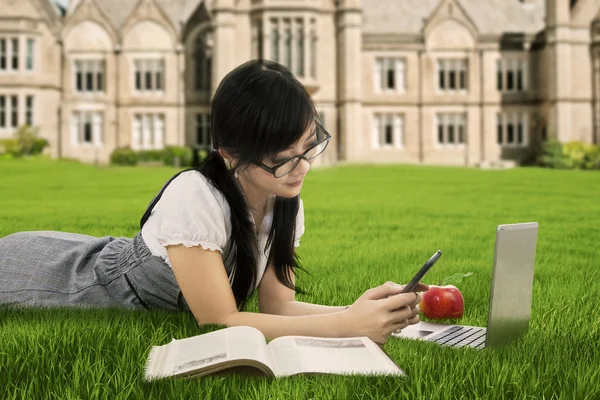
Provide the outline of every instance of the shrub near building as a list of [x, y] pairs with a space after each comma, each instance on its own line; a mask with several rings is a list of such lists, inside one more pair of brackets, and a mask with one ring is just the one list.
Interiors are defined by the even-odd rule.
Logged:
[[600, 170], [600, 146], [585, 143], [578, 141], [570, 141], [564, 144], [554, 140], [551, 140], [544, 143], [543, 149], [543, 153], [538, 160], [538, 165], [543, 167], [559, 169], [571, 169], [594, 170]]
[[39, 127], [31, 127], [27, 125], [22, 125], [16, 132], [14, 138], [0, 140], [0, 156], [7, 158], [16, 158], [24, 156], [35, 156], [41, 154], [43, 151], [49, 144], [47, 140], [39, 137]]
[[159, 150], [133, 150], [129, 147], [121, 147], [114, 150], [111, 154], [111, 164], [118, 165], [126, 165], [131, 166], [140, 165], [162, 165], [178, 167], [190, 167], [207, 156], [208, 154], [206, 150], [180, 146], [167, 146], [163, 149]]

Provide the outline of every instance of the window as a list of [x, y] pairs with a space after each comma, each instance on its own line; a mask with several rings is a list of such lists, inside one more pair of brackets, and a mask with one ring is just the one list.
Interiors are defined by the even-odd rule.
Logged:
[[4, 38], [0, 38], [0, 71], [17, 71], [19, 68], [19, 37], [12, 37], [8, 38]]
[[280, 39], [279, 20], [275, 19], [271, 21], [271, 47], [272, 45], [271, 53], [271, 57], [270, 57], [273, 61], [280, 62], [280, 54], [279, 56], [280, 48]]
[[252, 30], [252, 58], [259, 58], [263, 57], [264, 53], [264, 37], [263, 28], [262, 24], [258, 21], [253, 21], [251, 26]]
[[463, 145], [466, 140], [466, 113], [440, 113], [436, 115], [436, 141], [438, 145], [446, 146], [459, 145]]
[[83, 145], [88, 146], [101, 147], [103, 143], [103, 114], [99, 111], [89, 111], [76, 111], [73, 113], [72, 126], [72, 143], [75, 145]]
[[210, 114], [206, 113], [197, 113], [196, 116], [196, 145], [201, 148], [205, 148], [207, 149], [211, 148], [210, 123]]
[[405, 84], [405, 59], [385, 57], [383, 58], [376, 58], [375, 63], [374, 76], [375, 92], [388, 91], [403, 91], [406, 89]]
[[207, 91], [211, 88], [212, 72], [212, 32], [206, 31], [200, 34], [196, 40], [196, 46], [194, 56], [194, 62], [195, 90], [198, 92], [203, 91]]
[[11, 97], [10, 95], [11, 102], [10, 100], [11, 113], [10, 126], [14, 128], [17, 128], [19, 124], [18, 119], [18, 98], [16, 95], [12, 95]]
[[262, 21], [254, 21], [252, 28], [253, 54], [254, 58], [266, 58], [275, 61], [284, 65], [295, 75], [299, 77], [307, 77], [307, 70], [309, 70], [311, 77], [316, 78], [316, 45], [317, 41], [316, 28], [316, 19], [290, 18], [271, 18], [269, 21], [269, 39], [268, 48], [269, 54], [264, 54], [263, 38], [263, 30]]
[[16, 71], [17, 70], [19, 69], [19, 39], [17, 38], [13, 38], [12, 41], [12, 69]]
[[7, 63], [8, 53], [7, 44], [7, 40], [3, 38], [0, 38], [0, 71], [4, 71], [7, 70]]
[[528, 128], [529, 114], [522, 112], [505, 112], [497, 114], [497, 145], [510, 147], [511, 146], [526, 146], [528, 139]]
[[88, 92], [86, 93], [104, 92], [105, 60], [77, 60], [75, 63], [75, 83], [76, 91], [81, 93]]
[[319, 119], [324, 128], [327, 128], [325, 122], [325, 115], [324, 111], [318, 111]]
[[[16, 95], [0, 95], [0, 131], [9, 128], [17, 128], [19, 125], [19, 97]], [[29, 99], [31, 96], [26, 97]]]
[[164, 91], [164, 78], [165, 74], [164, 67], [164, 60], [160, 59], [148, 59], [144, 60], [135, 60], [134, 63], [135, 69], [134, 73], [135, 87], [136, 92], [160, 92]]
[[2, 95], [0, 95], [0, 129], [2, 129], [6, 128], [6, 109], [7, 111], [6, 102], [6, 96]]
[[296, 44], [297, 48], [296, 49], [297, 58], [296, 71], [299, 76], [305, 76], [305, 69], [304, 62], [305, 54], [304, 46], [305, 40], [304, 36], [305, 34], [304, 29], [304, 25], [299, 19], [296, 23], [297, 27], [296, 38], [297, 36]]
[[139, 150], [160, 149], [164, 148], [165, 138], [165, 119], [164, 114], [135, 114], [133, 120], [133, 125], [132, 129], [133, 133], [132, 138], [132, 149]]
[[468, 78], [467, 69], [467, 59], [445, 59], [437, 61], [438, 89], [441, 91], [448, 91], [467, 90], [467, 82]]
[[34, 96], [28, 95], [30, 96], [26, 96], [26, 104], [25, 123], [30, 126], [34, 126]]
[[[0, 95], [0, 129], [15, 128], [19, 127], [19, 99], [17, 95]], [[29, 99], [31, 96], [26, 97]]]
[[26, 65], [26, 69], [31, 72], [34, 68], [34, 61], [35, 43], [34, 39], [29, 38], [31, 39], [27, 39], [27, 52]]
[[527, 75], [528, 64], [527, 60], [511, 58], [513, 59], [501, 59], [497, 60], [497, 90], [503, 92], [513, 92], [515, 91], [520, 92], [527, 89], [528, 73]]
[[372, 140], [372, 144], [373, 148], [402, 148], [404, 145], [404, 119], [402, 115], [396, 114], [383, 113], [374, 115], [374, 126]]
[[284, 31], [284, 63], [288, 68], [297, 70], [297, 68], [293, 68], [292, 63], [292, 37], [291, 24], [290, 20], [286, 19], [283, 21]]

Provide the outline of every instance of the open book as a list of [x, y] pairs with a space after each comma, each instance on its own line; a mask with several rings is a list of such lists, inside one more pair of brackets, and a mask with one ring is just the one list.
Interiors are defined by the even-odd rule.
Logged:
[[406, 376], [404, 372], [377, 344], [367, 337], [339, 338], [330, 338], [295, 336], [288, 336], [276, 338], [267, 344], [265, 336], [257, 329], [249, 326], [236, 326], [184, 339], [174, 340], [167, 344], [151, 348], [145, 369], [146, 380], [172, 376], [181, 376], [187, 378], [207, 375], [219, 372], [280, 377], [302, 374], [347, 374], [370, 375], [391, 375]]

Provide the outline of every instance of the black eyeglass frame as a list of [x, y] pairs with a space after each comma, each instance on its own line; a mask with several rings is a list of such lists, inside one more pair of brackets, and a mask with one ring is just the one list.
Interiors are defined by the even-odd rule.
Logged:
[[[329, 133], [318, 120], [315, 120], [317, 125], [317, 129], [321, 129], [324, 134], [325, 134], [325, 138], [307, 149], [304, 153], [291, 157], [276, 165], [272, 167], [270, 167], [261, 162], [254, 163], [258, 166], [264, 170], [272, 174], [276, 178], [280, 178], [288, 174], [294, 170], [298, 166], [300, 159], [304, 159], [308, 161], [314, 159], [323, 153], [329, 144], [329, 140], [333, 137]], [[276, 170], [284, 165], [294, 159], [299, 159], [295, 166], [289, 171], [285, 174], [281, 176], [276, 176]], [[324, 147], [323, 151], [311, 158], [307, 158], [306, 155], [307, 154], [316, 147], [322, 144], [324, 142], [326, 142], [325, 149]]]

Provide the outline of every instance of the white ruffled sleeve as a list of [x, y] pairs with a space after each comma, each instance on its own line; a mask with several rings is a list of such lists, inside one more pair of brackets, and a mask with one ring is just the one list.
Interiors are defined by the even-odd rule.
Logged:
[[197, 171], [191, 171], [182, 174], [172, 181], [165, 190], [155, 209], [156, 227], [156, 238], [159, 244], [164, 247], [171, 245], [183, 244], [187, 247], [200, 246], [205, 249], [222, 252], [226, 246], [228, 235], [228, 209], [222, 196], [216, 192], [216, 188], [212, 187], [207, 179]]
[[305, 230], [304, 219], [304, 209], [302, 199], [299, 199], [299, 207], [296, 219], [296, 228], [294, 242], [294, 247], [299, 247], [300, 245], [300, 239], [302, 235], [303, 235]]

